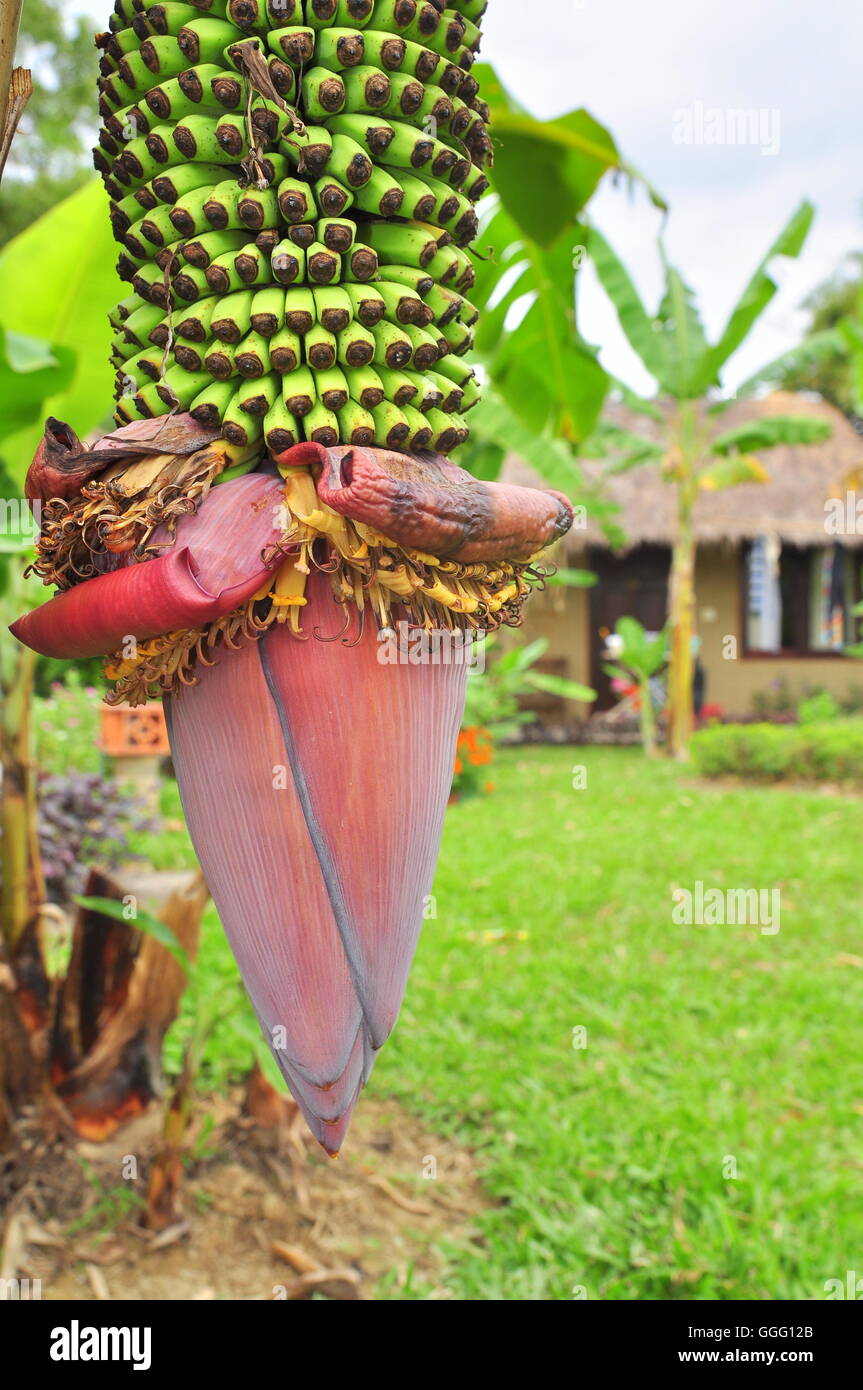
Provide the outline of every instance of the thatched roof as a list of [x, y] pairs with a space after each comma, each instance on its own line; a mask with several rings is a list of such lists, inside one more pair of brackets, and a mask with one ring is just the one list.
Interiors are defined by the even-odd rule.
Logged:
[[[827, 544], [824, 503], [830, 497], [845, 497], [848, 476], [863, 467], [863, 441], [840, 411], [819, 399], [780, 391], [760, 400], [736, 402], [724, 412], [713, 427], [714, 432], [730, 430], [755, 419], [776, 415], [807, 415], [826, 420], [831, 425], [831, 437], [823, 443], [804, 446], [781, 446], [763, 452], [759, 457], [770, 476], [767, 483], [735, 486], [721, 491], [701, 494], [696, 505], [696, 533], [699, 541], [739, 543], [771, 530], [787, 544]], [[601, 496], [621, 508], [614, 519], [626, 534], [628, 547], [642, 543], [669, 544], [675, 537], [675, 489], [663, 480], [655, 463], [603, 478], [611, 460], [579, 462], [587, 480], [600, 484]], [[661, 439], [662, 425], [612, 402], [604, 417], [619, 427], [657, 441]], [[588, 510], [588, 529], [570, 533], [572, 545], [609, 543]], [[535, 475], [518, 460], [508, 459], [505, 470], [508, 481], [537, 484]], [[863, 535], [842, 535], [844, 544], [863, 545]]]

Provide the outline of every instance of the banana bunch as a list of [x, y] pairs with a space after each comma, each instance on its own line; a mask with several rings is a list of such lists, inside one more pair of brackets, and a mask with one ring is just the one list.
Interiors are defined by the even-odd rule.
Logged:
[[449, 453], [468, 437], [465, 415], [480, 397], [473, 371], [462, 359], [472, 346], [477, 310], [468, 297], [475, 278], [469, 247], [478, 230], [475, 204], [489, 185], [483, 169], [492, 162], [487, 109], [472, 73], [486, 0], [198, 0], [147, 5], [145, 0], [116, 0], [108, 32], [99, 35], [101, 128], [93, 159], [109, 193], [111, 226], [120, 247], [118, 273], [132, 288], [111, 315], [117, 425], [182, 409], [254, 459], [265, 449], [275, 456], [301, 440]]

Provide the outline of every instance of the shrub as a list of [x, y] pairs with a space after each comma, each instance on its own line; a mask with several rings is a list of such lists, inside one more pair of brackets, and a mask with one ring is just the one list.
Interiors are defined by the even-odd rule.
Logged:
[[823, 689], [813, 693], [799, 703], [797, 713], [800, 724], [806, 725], [836, 720], [840, 714], [840, 705], [830, 692]]
[[141, 857], [130, 849], [130, 840], [139, 834], [154, 829], [139, 800], [125, 794], [113, 781], [94, 774], [73, 773], [68, 775], [41, 778], [39, 788], [38, 829], [48, 900], [63, 905], [83, 889], [88, 866], [94, 864], [109, 871], [118, 868], [123, 862]]
[[863, 719], [847, 718], [828, 722], [782, 726], [767, 724], [713, 726], [696, 733], [692, 740], [692, 755], [695, 769], [705, 777], [734, 776], [760, 781], [776, 780], [843, 781], [863, 784]]

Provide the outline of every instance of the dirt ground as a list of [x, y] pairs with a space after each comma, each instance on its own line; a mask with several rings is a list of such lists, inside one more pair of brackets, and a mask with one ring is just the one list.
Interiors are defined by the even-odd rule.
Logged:
[[272, 1130], [242, 1116], [239, 1093], [200, 1105], [189, 1136], [182, 1219], [156, 1236], [140, 1227], [140, 1196], [145, 1192], [147, 1165], [159, 1142], [160, 1117], [156, 1112], [127, 1124], [106, 1144], [36, 1145], [11, 1181], [11, 1163], [0, 1160], [0, 1195], [5, 1185], [0, 1278], [41, 1279], [41, 1297], [48, 1300], [236, 1300], [398, 1298], [408, 1286], [432, 1290], [424, 1296], [446, 1300], [446, 1260], [439, 1247], [477, 1240], [474, 1219], [489, 1204], [477, 1176], [477, 1159], [468, 1151], [431, 1135], [394, 1103], [366, 1098], [356, 1114], [344, 1152], [336, 1162], [327, 1158], [295, 1119]]

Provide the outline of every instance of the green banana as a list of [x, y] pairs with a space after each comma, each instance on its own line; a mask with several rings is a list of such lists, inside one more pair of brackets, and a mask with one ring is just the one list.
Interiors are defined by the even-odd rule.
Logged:
[[236, 381], [211, 381], [189, 406], [189, 414], [201, 425], [215, 431], [220, 426], [225, 413], [236, 391]]
[[346, 283], [344, 287], [352, 307], [353, 313], [361, 324], [367, 327], [371, 327], [385, 317], [386, 311], [386, 302], [377, 285], [365, 284]]
[[386, 397], [386, 393], [381, 377], [375, 369], [368, 365], [361, 367], [344, 366], [345, 375], [350, 391], [351, 399], [357, 402], [367, 411], [380, 404]]
[[285, 325], [295, 332], [302, 336], [309, 332], [316, 320], [317, 312], [314, 298], [311, 290], [303, 288], [291, 288], [285, 294]]
[[[311, 186], [319, 212], [326, 216], [339, 216], [351, 207], [365, 186], [355, 190], [351, 190], [332, 176], [324, 175]], [[376, 172], [373, 168], [371, 183]]]
[[338, 419], [334, 412], [327, 409], [319, 400], [303, 420], [304, 437], [309, 441], [318, 443], [327, 448], [331, 448], [339, 442], [339, 424]]
[[415, 380], [405, 372], [387, 367], [379, 364], [376, 369], [384, 387], [386, 398], [402, 409], [411, 403], [418, 394], [419, 389]]
[[280, 328], [269, 340], [269, 357], [271, 369], [282, 374], [288, 374], [294, 372], [300, 364], [302, 359], [301, 341], [299, 335], [285, 325]]
[[315, 286], [313, 293], [318, 322], [330, 333], [340, 333], [352, 321], [354, 312], [351, 298], [345, 286]]
[[306, 67], [315, 55], [315, 30], [309, 26], [289, 25], [270, 30], [266, 37], [267, 43], [274, 54], [283, 58], [294, 68], [300, 69]]
[[193, 115], [185, 118], [172, 129], [173, 142], [179, 152], [185, 159], [219, 164], [237, 163], [248, 157], [249, 147], [245, 121], [242, 116], [227, 114], [221, 117], [212, 117], [204, 115]]
[[415, 291], [397, 283], [386, 280], [375, 281], [375, 288], [384, 301], [386, 316], [400, 325], [414, 324], [422, 326], [432, 321], [432, 311]]
[[307, 277], [310, 283], [324, 285], [330, 284], [339, 280], [341, 276], [342, 258], [339, 254], [330, 250], [321, 242], [315, 241], [308, 249], [306, 256], [306, 269]]
[[336, 363], [338, 344], [336, 336], [318, 323], [313, 326], [305, 336], [303, 345], [307, 363], [317, 370], [325, 370], [333, 367]]
[[264, 438], [268, 452], [275, 456], [280, 454], [298, 442], [296, 419], [288, 409], [283, 398], [280, 394], [268, 411], [264, 419]]
[[248, 379], [256, 379], [262, 377], [270, 371], [270, 345], [269, 340], [252, 329], [237, 346], [234, 358], [236, 369], [241, 376]]
[[409, 428], [407, 443], [410, 450], [414, 452], [428, 448], [432, 440], [433, 434], [433, 428], [429, 423], [426, 416], [410, 404], [402, 404], [401, 409]]
[[403, 327], [399, 327], [383, 319], [370, 330], [375, 342], [375, 363], [393, 368], [402, 368], [411, 363], [413, 356], [413, 344]]
[[277, 244], [272, 253], [271, 260], [272, 277], [280, 284], [287, 286], [303, 280], [306, 267], [306, 253], [299, 247], [286, 238]]
[[[246, 383], [239, 385], [224, 413], [222, 424], [223, 436], [234, 446], [249, 446], [263, 438], [263, 420], [267, 408], [266, 403], [269, 398], [266, 388], [260, 389], [262, 383]], [[264, 410], [248, 410], [247, 405], [266, 405]], [[270, 406], [277, 397], [274, 390]]]
[[410, 428], [404, 414], [399, 407], [389, 401], [385, 401], [380, 405], [374, 408], [371, 413], [375, 423], [375, 442], [379, 447], [399, 450], [406, 444], [410, 432]]
[[232, 342], [218, 342], [210, 345], [205, 357], [205, 367], [209, 374], [219, 382], [235, 380], [237, 375], [234, 361], [236, 349], [236, 344]]
[[356, 241], [344, 258], [344, 280], [364, 283], [374, 279], [378, 273], [379, 263], [377, 253], [369, 246]]
[[337, 366], [333, 366], [327, 369], [315, 370], [315, 380], [318, 399], [327, 409], [336, 412], [342, 409], [347, 405], [349, 398], [349, 390], [346, 378], [343, 371]]
[[208, 187], [226, 175], [224, 165], [192, 162], [174, 167], [159, 174], [152, 181], [153, 192], [160, 202], [172, 205], [187, 194], [203, 187]]
[[215, 297], [210, 297], [206, 299], [197, 301], [194, 306], [184, 311], [183, 316], [176, 324], [175, 332], [187, 340], [199, 343], [205, 343], [209, 340], [211, 324], [216, 310], [222, 302]]
[[206, 269], [215, 258], [229, 252], [237, 250], [245, 244], [246, 231], [231, 231], [213, 230], [186, 242], [182, 248], [182, 257], [188, 264]]
[[437, 338], [415, 323], [409, 322], [402, 325], [402, 330], [411, 343], [413, 355], [412, 359], [414, 367], [419, 371], [423, 371], [433, 366], [444, 353], [440, 349]]
[[288, 176], [280, 182], [277, 189], [277, 200], [280, 213], [286, 223], [301, 223], [314, 216], [316, 209], [310, 186], [299, 179]]
[[376, 166], [369, 181], [354, 193], [353, 200], [359, 210], [384, 217], [396, 216], [401, 211], [405, 196], [402, 184], [390, 174]]
[[337, 411], [340, 442], [366, 447], [375, 445], [375, 423], [370, 411], [351, 398], [345, 406]]
[[312, 372], [306, 366], [299, 366], [282, 380], [282, 396], [289, 412], [298, 419], [306, 416], [312, 409], [316, 401], [316, 390]]
[[371, 331], [355, 320], [337, 336], [338, 348], [337, 360], [342, 367], [366, 367], [374, 360], [377, 344]]
[[284, 325], [285, 305], [285, 290], [277, 285], [263, 288], [254, 293], [251, 304], [250, 319], [251, 327], [258, 333], [269, 339]]

